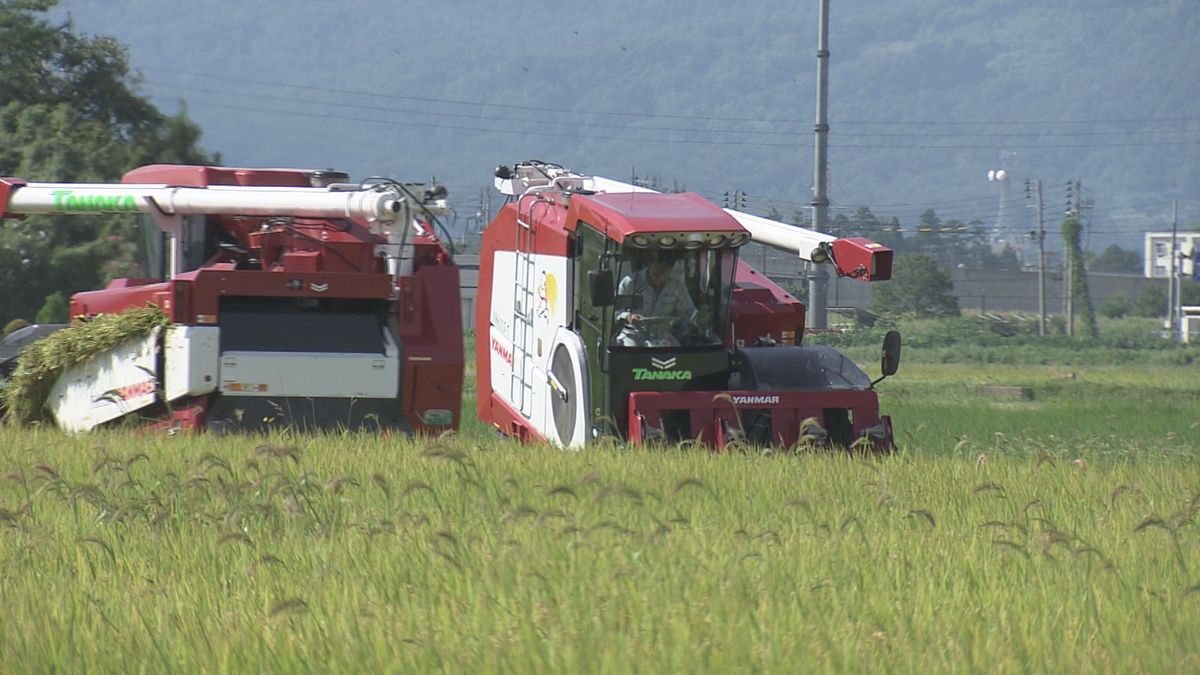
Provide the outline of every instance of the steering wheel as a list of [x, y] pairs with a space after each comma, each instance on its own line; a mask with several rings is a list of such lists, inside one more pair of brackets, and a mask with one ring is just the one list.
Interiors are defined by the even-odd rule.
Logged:
[[635, 322], [631, 322], [631, 324], [640, 327], [644, 326], [648, 328], [652, 327], [669, 326], [675, 321], [674, 317], [663, 315], [640, 315], [640, 318]]

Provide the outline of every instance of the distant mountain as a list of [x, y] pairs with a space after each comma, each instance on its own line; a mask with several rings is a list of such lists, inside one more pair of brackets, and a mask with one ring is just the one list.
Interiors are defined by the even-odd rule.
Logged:
[[[165, 3], [151, 0], [63, 1], [56, 11], [82, 32], [112, 35], [129, 47], [133, 64], [145, 77], [142, 91], [172, 113], [182, 100], [205, 132], [203, 144], [234, 165], [332, 166], [358, 175], [445, 180], [461, 222], [475, 213], [493, 166], [533, 157], [616, 178], [643, 177], [678, 183], [719, 202], [727, 191], [745, 191], [749, 211], [791, 213], [811, 199], [817, 2], [711, 2], [498, 3], [489, 1], [296, 3], [277, 0]], [[1140, 231], [1168, 226], [1171, 200], [1179, 200], [1183, 224], [1200, 223], [1200, 8], [1196, 0], [987, 0], [831, 0], [830, 175], [835, 212], [851, 213], [860, 205], [913, 226], [928, 207], [945, 220], [973, 221], [1017, 235], [1030, 227], [1024, 179], [1042, 179], [1051, 233], [1056, 233], [1069, 179], [1082, 182], [1093, 250], [1113, 242], [1140, 248]], [[1008, 182], [988, 182], [988, 171], [1004, 168]]]

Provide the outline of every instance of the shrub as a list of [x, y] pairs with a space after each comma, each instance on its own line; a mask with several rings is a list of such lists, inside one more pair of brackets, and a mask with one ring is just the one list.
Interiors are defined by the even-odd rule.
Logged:
[[1110, 296], [1103, 301], [1098, 309], [1101, 316], [1115, 319], [1127, 316], [1133, 309], [1133, 303], [1128, 297], [1121, 293], [1117, 293]]

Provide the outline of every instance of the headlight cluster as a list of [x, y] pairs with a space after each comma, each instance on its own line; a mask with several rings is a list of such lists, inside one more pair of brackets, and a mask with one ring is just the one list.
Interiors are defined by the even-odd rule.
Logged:
[[687, 232], [685, 233], [641, 233], [633, 235], [629, 238], [629, 244], [635, 248], [681, 248], [689, 250], [695, 250], [707, 248], [714, 249], [729, 247], [738, 247], [748, 242], [750, 238], [749, 233], [743, 232]]

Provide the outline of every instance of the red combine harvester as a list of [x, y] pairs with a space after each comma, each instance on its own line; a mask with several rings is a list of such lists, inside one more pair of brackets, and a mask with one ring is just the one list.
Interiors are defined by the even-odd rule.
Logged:
[[802, 260], [833, 264], [839, 275], [870, 281], [890, 279], [893, 251], [868, 239], [835, 237], [719, 207], [692, 193], [663, 194], [600, 177], [585, 176], [552, 164], [528, 162], [496, 170], [496, 187], [511, 199], [483, 233], [476, 324], [478, 416], [504, 434], [523, 440], [543, 439], [567, 447], [580, 447], [600, 437], [616, 437], [634, 442], [698, 440], [718, 449], [732, 442], [787, 448], [805, 444], [892, 449], [893, 436], [889, 417], [881, 416], [874, 384], [897, 370], [900, 336], [890, 332], [885, 341], [881, 377], [874, 381], [849, 359], [828, 346], [802, 346], [805, 306], [738, 258], [739, 247], [752, 240], [797, 253]]
[[154, 227], [151, 278], [115, 280], [102, 290], [78, 293], [70, 299], [71, 316], [85, 318], [153, 305], [165, 313], [170, 325], [122, 343], [65, 370], [54, 384], [47, 405], [60, 427], [81, 432], [133, 414], [160, 427], [223, 431], [267, 429], [387, 429], [436, 433], [459, 426], [463, 365], [458, 273], [450, 251], [434, 234], [435, 214], [445, 211], [445, 188], [379, 179], [347, 184], [344, 173], [289, 169], [247, 169], [178, 165], [151, 165], [126, 173], [121, 184], [50, 184], [0, 178], [1, 216], [142, 213]]

